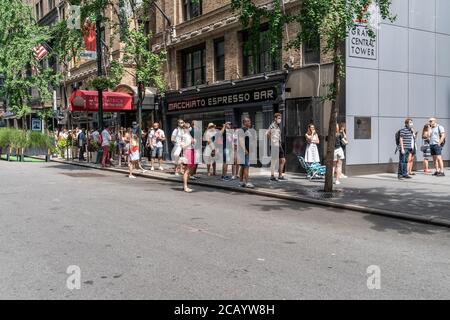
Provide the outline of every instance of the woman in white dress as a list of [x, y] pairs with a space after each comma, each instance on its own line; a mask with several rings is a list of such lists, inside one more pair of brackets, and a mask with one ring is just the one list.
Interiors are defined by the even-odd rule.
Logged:
[[130, 146], [130, 148], [128, 152], [129, 174], [129, 178], [136, 178], [133, 174], [133, 169], [138, 166], [139, 161], [140, 157], [139, 143], [138, 139], [136, 135], [133, 135], [131, 139]]
[[315, 128], [314, 124], [310, 124], [308, 127], [308, 131], [305, 136], [306, 136], [307, 145], [305, 155], [305, 161], [308, 163], [320, 163], [319, 151], [318, 150], [317, 146], [320, 142], [319, 137], [315, 129]]

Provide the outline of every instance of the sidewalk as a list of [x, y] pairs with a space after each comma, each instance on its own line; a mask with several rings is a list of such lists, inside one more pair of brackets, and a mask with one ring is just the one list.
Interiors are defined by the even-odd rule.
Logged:
[[[342, 184], [335, 187], [335, 191], [331, 194], [323, 192], [323, 180], [309, 181], [303, 174], [287, 174], [288, 181], [282, 182], [270, 182], [268, 169], [251, 168], [250, 174], [252, 183], [257, 187], [253, 189], [241, 188], [238, 180], [224, 182], [220, 180], [220, 170], [218, 165], [218, 176], [207, 177], [205, 166], [200, 166], [198, 172], [199, 180], [189, 182], [195, 192], [195, 185], [218, 188], [236, 192], [244, 192], [283, 199], [303, 202], [387, 216], [436, 225], [450, 227], [450, 170], [446, 170], [447, 177], [436, 177], [417, 172], [413, 179], [399, 181], [396, 175], [386, 173], [351, 177], [341, 180]], [[141, 177], [161, 179], [177, 182], [182, 182], [181, 176], [174, 176], [173, 164], [165, 163], [165, 171], [152, 171], [134, 174]], [[52, 159], [52, 161], [100, 169], [101, 165], [89, 164], [83, 162]], [[127, 172], [127, 167], [117, 167], [102, 169], [123, 173]]]

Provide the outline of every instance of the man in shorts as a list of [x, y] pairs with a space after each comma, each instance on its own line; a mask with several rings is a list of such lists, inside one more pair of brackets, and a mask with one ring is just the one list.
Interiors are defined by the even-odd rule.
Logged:
[[[274, 161], [272, 158], [271, 165], [271, 176], [270, 181], [284, 181], [288, 180], [283, 175], [285, 163], [286, 163], [285, 154], [282, 144], [282, 133], [280, 127], [282, 121], [282, 117], [281, 113], [274, 113], [274, 120], [269, 127], [267, 134], [270, 139], [271, 143], [271, 148], [278, 149], [278, 159]], [[278, 165], [278, 177], [275, 177], [275, 170]]]
[[430, 146], [431, 155], [432, 155], [436, 170], [436, 172], [432, 175], [441, 177], [445, 175], [444, 171], [444, 167], [442, 155], [442, 151], [445, 141], [446, 136], [444, 127], [438, 124], [436, 118], [430, 118], [429, 121], [431, 127]]
[[163, 154], [163, 142], [166, 140], [165, 136], [164, 131], [160, 129], [160, 126], [158, 122], [154, 122], [152, 130], [148, 133], [147, 145], [151, 150], [151, 171], [154, 171], [154, 163], [157, 158], [160, 171], [164, 170], [161, 163]]

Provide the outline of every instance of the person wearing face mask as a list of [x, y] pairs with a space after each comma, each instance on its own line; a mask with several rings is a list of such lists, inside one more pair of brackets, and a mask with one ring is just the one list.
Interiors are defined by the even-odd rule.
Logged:
[[[285, 154], [282, 144], [282, 133], [280, 127], [282, 121], [282, 117], [281, 113], [274, 113], [274, 120], [269, 127], [267, 134], [271, 142], [271, 148], [275, 148], [278, 149], [278, 159], [274, 161], [271, 161], [271, 176], [270, 181], [284, 181], [288, 180], [283, 175], [285, 163], [286, 163]], [[275, 177], [275, 169], [278, 165], [278, 177]]]
[[159, 166], [159, 170], [163, 171], [164, 169], [162, 166], [163, 146], [163, 142], [166, 140], [164, 131], [160, 129], [160, 125], [159, 122], [154, 122], [153, 129], [149, 132], [148, 136], [147, 145], [151, 150], [151, 171], [154, 171], [154, 163], [157, 159]]
[[179, 175], [180, 170], [179, 159], [181, 157], [182, 153], [182, 149], [181, 144], [185, 130], [184, 131], [185, 124], [184, 120], [180, 119], [179, 118], [177, 128], [174, 129], [171, 136], [171, 140], [174, 145], [172, 152], [172, 157], [174, 161], [175, 165], [175, 175]]
[[412, 136], [412, 140], [411, 144], [412, 148], [411, 147], [410, 153], [408, 158], [407, 169], [408, 175], [412, 176], [416, 174], [413, 171], [413, 166], [416, 153], [417, 149], [416, 136], [417, 138], [417, 132], [414, 132], [414, 126], [412, 120], [409, 125], [409, 129], [411, 130]]
[[398, 148], [400, 152], [399, 155], [399, 160], [398, 179], [400, 180], [405, 179], [409, 179], [412, 177], [408, 173], [408, 162], [410, 155], [413, 151], [414, 147], [414, 140], [412, 128], [413, 126], [413, 120], [409, 118], [405, 120], [405, 125], [399, 132], [399, 143]]

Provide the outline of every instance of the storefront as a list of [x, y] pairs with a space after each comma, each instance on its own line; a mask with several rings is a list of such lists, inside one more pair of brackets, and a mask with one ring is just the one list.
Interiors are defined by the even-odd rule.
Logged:
[[242, 117], [250, 117], [255, 130], [269, 127], [274, 113], [283, 109], [284, 105], [282, 97], [283, 84], [285, 77], [283, 73], [279, 75], [270, 77], [261, 76], [257, 78], [226, 83], [226, 84], [208, 86], [187, 91], [173, 91], [167, 93], [166, 98], [163, 115], [165, 132], [171, 132], [176, 126], [177, 120], [192, 121], [192, 120], [203, 121], [203, 131], [209, 123], [214, 123], [217, 127], [221, 127], [227, 121], [232, 122], [233, 126], [241, 127]]
[[[137, 88], [126, 85], [119, 85], [114, 92], [103, 92], [103, 101], [104, 123], [114, 127], [131, 127], [133, 122], [137, 121], [138, 117], [137, 106], [138, 99], [137, 94]], [[88, 128], [95, 128], [98, 123], [98, 95], [97, 91], [77, 90], [72, 93], [69, 99], [69, 111], [71, 115], [71, 120], [72, 126], [78, 126]], [[148, 128], [150, 123], [155, 119], [155, 88], [147, 88], [144, 100], [142, 106], [143, 129]]]

